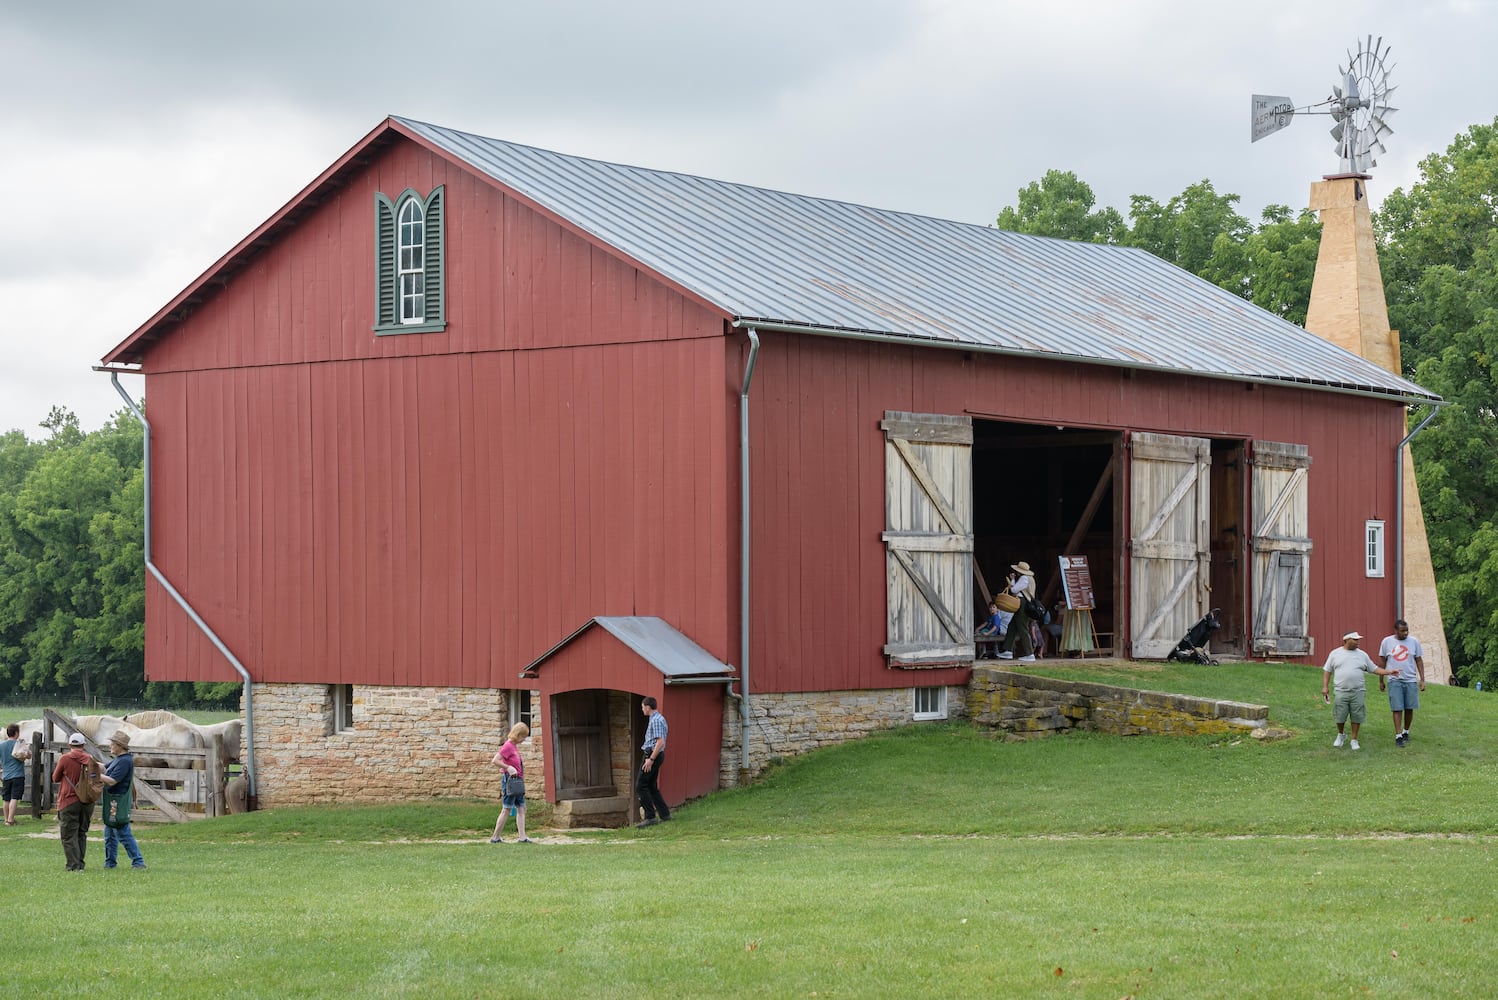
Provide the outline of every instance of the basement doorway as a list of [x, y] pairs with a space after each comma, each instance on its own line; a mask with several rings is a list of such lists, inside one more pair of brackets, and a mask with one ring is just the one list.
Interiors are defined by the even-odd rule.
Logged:
[[[1026, 560], [1036, 574], [1037, 595], [1048, 609], [1063, 599], [1059, 563], [1061, 554], [1087, 557], [1096, 604], [1092, 617], [1102, 651], [1113, 652], [1123, 636], [1123, 607], [1119, 589], [1123, 550], [1119, 528], [1123, 521], [1121, 478], [1122, 432], [1017, 423], [974, 418], [972, 454], [974, 514], [975, 622], [986, 618], [988, 597], [1001, 591], [1012, 564]], [[1058, 644], [1052, 641], [1047, 655], [1060, 656]]]

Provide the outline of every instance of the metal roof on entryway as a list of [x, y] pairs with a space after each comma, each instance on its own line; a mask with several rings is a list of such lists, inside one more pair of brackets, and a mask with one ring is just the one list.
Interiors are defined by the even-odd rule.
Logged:
[[401, 118], [390, 119], [396, 126], [480, 171], [590, 235], [723, 310], [742, 323], [852, 336], [891, 337], [945, 346], [1258, 381], [1279, 381], [1420, 400], [1437, 396], [1145, 251], [1046, 238], [699, 177], [566, 155]]

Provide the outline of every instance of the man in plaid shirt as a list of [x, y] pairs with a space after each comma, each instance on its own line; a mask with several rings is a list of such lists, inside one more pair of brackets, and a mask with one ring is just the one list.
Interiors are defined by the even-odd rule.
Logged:
[[637, 781], [637, 791], [644, 818], [638, 825], [643, 827], [670, 820], [670, 810], [658, 787], [659, 775], [664, 763], [668, 726], [665, 718], [657, 709], [657, 702], [654, 697], [648, 696], [642, 700], [641, 710], [648, 720], [646, 732], [642, 748], [644, 758]]

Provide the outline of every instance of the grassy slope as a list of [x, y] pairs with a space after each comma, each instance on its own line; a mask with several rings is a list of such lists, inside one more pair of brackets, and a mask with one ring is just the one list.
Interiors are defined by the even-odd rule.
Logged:
[[[101, 846], [91, 844], [89, 872], [64, 874], [57, 842], [27, 836], [39, 823], [0, 833], [15, 912], [33, 915], [11, 924], [12, 984], [20, 993], [62, 989], [128, 996], [630, 996], [969, 996], [1162, 997], [1483, 996], [1498, 993], [1494, 857], [1498, 820], [1487, 697], [1458, 689], [1427, 690], [1410, 749], [1397, 750], [1376, 692], [1363, 752], [1333, 751], [1317, 673], [1300, 666], [1151, 670], [1145, 686], [1269, 702], [1275, 722], [1298, 732], [1286, 741], [1120, 738], [1083, 734], [1026, 743], [997, 742], [960, 724], [916, 727], [795, 760], [753, 787], [721, 793], [681, 809], [675, 822], [643, 832], [604, 832], [528, 848], [485, 844], [492, 804], [436, 803], [408, 807], [282, 810], [175, 828], [138, 830], [152, 870], [100, 872]], [[90, 973], [57, 975], [70, 950], [62, 941], [82, 927], [122, 935], [121, 945], [91, 944]]]

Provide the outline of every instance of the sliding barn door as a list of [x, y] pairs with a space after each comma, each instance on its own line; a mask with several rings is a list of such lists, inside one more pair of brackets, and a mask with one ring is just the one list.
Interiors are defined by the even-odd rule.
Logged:
[[1311, 458], [1305, 445], [1255, 441], [1252, 446], [1251, 470], [1254, 526], [1250, 542], [1253, 577], [1253, 653], [1267, 655], [1310, 655], [1313, 651], [1309, 628], [1309, 573], [1312, 545], [1309, 533], [1307, 476]]
[[1210, 593], [1209, 511], [1210, 443], [1207, 439], [1136, 432], [1130, 439], [1130, 556], [1132, 656], [1139, 659], [1164, 658], [1186, 632], [1207, 610]]
[[971, 419], [967, 417], [888, 412], [880, 424], [886, 435], [886, 526], [888, 615], [885, 654], [893, 664], [915, 667], [973, 660], [973, 624]]

